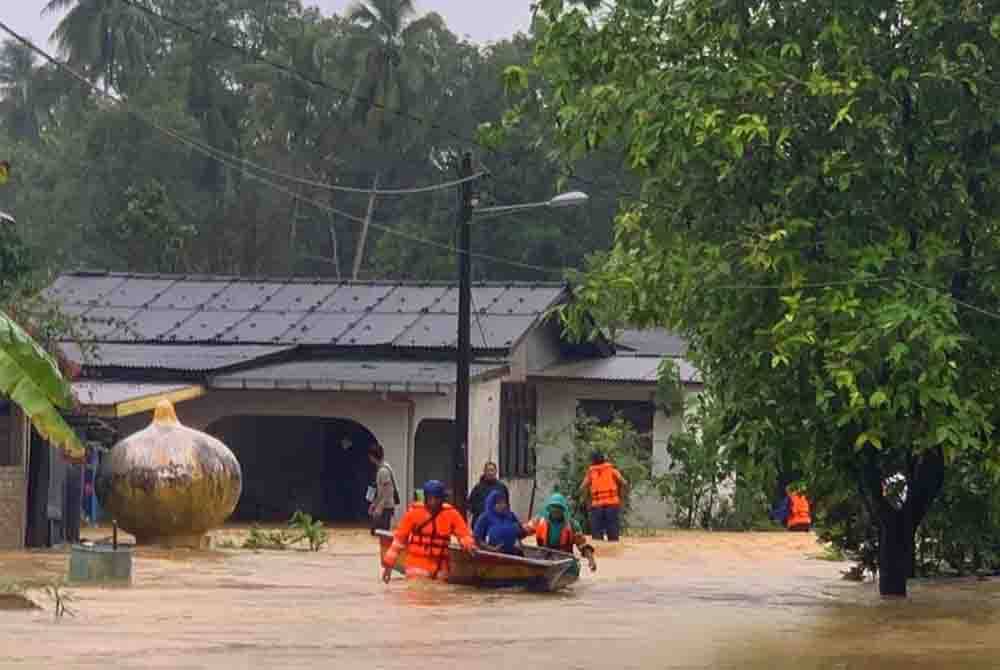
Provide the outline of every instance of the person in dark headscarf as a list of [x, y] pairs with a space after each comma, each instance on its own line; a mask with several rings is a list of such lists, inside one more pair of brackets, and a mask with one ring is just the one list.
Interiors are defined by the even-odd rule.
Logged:
[[495, 462], [486, 462], [480, 480], [470, 493], [467, 503], [467, 507], [470, 512], [470, 525], [474, 526], [479, 516], [483, 514], [487, 496], [495, 490], [502, 490], [509, 504], [510, 498], [508, 489], [498, 477], [498, 468]]
[[516, 555], [523, 554], [519, 545], [520, 541], [527, 533], [515, 514], [510, 509], [506, 493], [497, 489], [487, 496], [484, 513], [480, 516], [475, 525], [474, 534], [477, 541], [482, 548]]

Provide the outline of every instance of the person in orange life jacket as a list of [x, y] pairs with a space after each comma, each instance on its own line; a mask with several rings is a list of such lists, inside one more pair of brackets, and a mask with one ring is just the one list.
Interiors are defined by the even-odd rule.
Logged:
[[383, 581], [388, 583], [400, 552], [406, 548], [405, 572], [408, 578], [423, 578], [447, 580], [450, 570], [449, 544], [452, 536], [456, 537], [464, 549], [469, 552], [475, 552], [475, 540], [462, 516], [454, 507], [445, 503], [446, 491], [444, 484], [432, 479], [423, 486], [424, 502], [414, 503], [403, 517], [394, 533], [393, 543], [383, 557]]
[[787, 485], [786, 490], [786, 496], [774, 517], [785, 525], [789, 531], [804, 532], [811, 530], [811, 509], [807, 498], [792, 485]]
[[568, 502], [565, 497], [558, 493], [554, 493], [547, 501], [541, 515], [525, 527], [535, 536], [537, 546], [573, 554], [575, 549], [579, 549], [581, 554], [586, 558], [591, 571], [596, 571], [597, 567], [594, 555], [594, 548], [588, 543], [577, 522], [571, 515]]
[[580, 494], [589, 491], [590, 505], [591, 533], [594, 538], [616, 542], [620, 540], [620, 517], [622, 500], [627, 490], [627, 483], [620, 473], [605, 457], [602, 452], [593, 452], [591, 459], [591, 465], [580, 486]]

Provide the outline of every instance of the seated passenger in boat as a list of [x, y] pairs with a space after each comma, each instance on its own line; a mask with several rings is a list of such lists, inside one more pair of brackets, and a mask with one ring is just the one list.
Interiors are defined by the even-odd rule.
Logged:
[[597, 568], [594, 556], [594, 549], [588, 542], [579, 525], [572, 516], [567, 499], [561, 494], [555, 493], [548, 499], [540, 517], [535, 519], [525, 528], [535, 535], [536, 543], [539, 547], [554, 549], [570, 554], [574, 553], [574, 549], [578, 549], [583, 557], [587, 559], [590, 570], [595, 572]]
[[510, 510], [509, 503], [505, 492], [501, 490], [494, 490], [487, 497], [483, 514], [477, 519], [474, 529], [474, 535], [480, 547], [484, 549], [515, 555], [524, 555], [519, 542], [527, 533], [515, 514]]

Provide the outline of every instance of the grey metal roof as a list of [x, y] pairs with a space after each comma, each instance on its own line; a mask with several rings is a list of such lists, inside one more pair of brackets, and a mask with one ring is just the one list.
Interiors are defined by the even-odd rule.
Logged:
[[141, 383], [94, 381], [79, 381], [72, 384], [73, 394], [80, 404], [88, 406], [112, 406], [126, 401], [168, 394], [192, 388], [190, 383]]
[[[454, 386], [456, 378], [456, 364], [451, 362], [401, 361], [380, 361], [309, 360], [273, 364], [212, 377], [208, 383], [210, 388], [221, 389], [282, 390], [347, 391], [386, 391], [440, 393], [448, 392]], [[506, 364], [473, 365], [471, 371], [473, 379], [504, 373], [507, 369]]]
[[687, 352], [687, 342], [682, 338], [665, 329], [655, 328], [651, 329], [626, 329], [616, 336], [616, 343], [620, 355], [631, 351], [634, 355], [647, 356], [684, 356]]
[[[66, 313], [80, 317], [86, 340], [107, 343], [175, 344], [335, 345], [343, 347], [454, 348], [456, 339], [458, 292], [454, 286], [442, 283], [341, 282], [329, 280], [247, 280], [229, 277], [198, 276], [194, 277], [101, 273], [65, 274], [46, 290], [47, 297], [59, 304]], [[565, 287], [555, 284], [510, 284], [477, 284], [473, 289], [473, 347], [501, 351], [515, 345], [553, 305], [567, 298]]]
[[67, 359], [80, 366], [167, 370], [183, 372], [203, 372], [219, 370], [288, 351], [294, 347], [287, 346], [219, 345], [131, 344], [103, 343], [86, 345], [86, 352], [77, 343], [60, 343], [60, 350]]
[[554, 365], [532, 375], [533, 377], [568, 380], [656, 384], [660, 363], [665, 358], [670, 358], [678, 365], [682, 383], [701, 384], [701, 375], [689, 362], [681, 358], [672, 357], [632, 356], [616, 356], [608, 358], [596, 359]]

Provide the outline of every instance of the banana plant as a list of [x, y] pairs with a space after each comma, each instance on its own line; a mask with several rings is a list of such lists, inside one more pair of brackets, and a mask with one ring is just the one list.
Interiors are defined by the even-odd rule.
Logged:
[[55, 360], [22, 328], [6, 314], [0, 312], [0, 392], [23, 410], [38, 433], [52, 445], [62, 450], [71, 459], [82, 459], [85, 454], [85, 447], [77, 435], [64, 419], [59, 410], [73, 408], [74, 400], [70, 385], [62, 375]]

